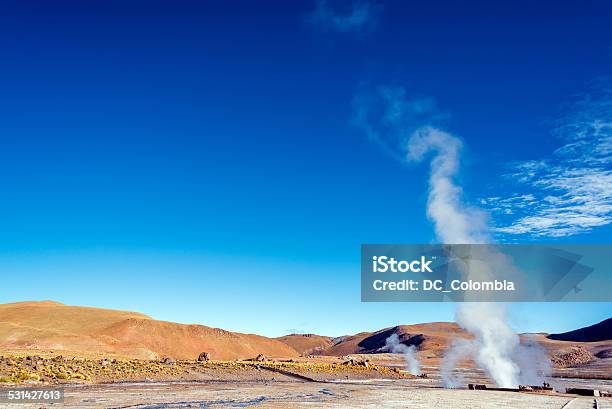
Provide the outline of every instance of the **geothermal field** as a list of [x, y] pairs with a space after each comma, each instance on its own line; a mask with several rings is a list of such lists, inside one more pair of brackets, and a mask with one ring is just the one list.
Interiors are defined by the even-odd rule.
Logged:
[[[555, 391], [474, 390], [463, 387], [452, 389], [444, 388], [435, 366], [423, 366], [426, 377], [415, 377], [397, 367], [402, 365], [401, 357], [394, 354], [381, 354], [381, 357], [358, 355], [347, 357], [350, 363], [342, 362], [335, 357], [315, 357], [287, 360], [277, 359], [234, 361], [176, 361], [165, 362], [137, 360], [95, 360], [79, 358], [50, 358], [36, 357], [43, 368], [50, 367], [57, 371], [57, 379], [63, 373], [71, 378], [58, 382], [52, 382], [46, 385], [65, 389], [64, 403], [19, 405], [28, 408], [53, 407], [107, 408], [215, 408], [250, 407], [275, 408], [312, 407], [363, 408], [373, 407], [394, 408], [490, 408], [494, 407], [519, 408], [612, 408], [612, 398], [597, 396], [584, 396], [567, 392], [567, 388], [578, 388], [583, 393], [612, 389], [612, 381], [604, 379], [592, 379], [552, 377], [548, 379]], [[472, 383], [490, 383], [486, 375], [478, 369], [463, 368], [459, 370], [464, 381]], [[12, 362], [19, 363], [30, 359], [13, 357]], [[85, 375], [86, 379], [76, 379], [75, 372]], [[30, 382], [28, 386], [41, 385]]]
[[[224, 408], [250, 407], [271, 408], [448, 408], [456, 409], [507, 408], [539, 409], [548, 408], [570, 408], [574, 409], [611, 408], [610, 399], [564, 395], [542, 395], [506, 392], [441, 389], [404, 382], [349, 382], [320, 384], [279, 381], [275, 383], [250, 382], [167, 384], [96, 385], [83, 387], [70, 387], [66, 389], [65, 407], [100, 408]], [[41, 408], [40, 403], [20, 406], [27, 408]]]
[[[22, 404], [18, 407], [149, 408], [269, 407], [274, 408], [313, 407], [364, 408], [368, 407], [445, 408], [612, 408], [612, 398], [607, 396], [612, 389], [612, 319], [564, 334], [503, 334], [498, 327], [493, 335], [474, 329], [458, 315], [459, 324], [445, 322], [404, 325], [335, 338], [312, 334], [293, 334], [278, 338], [236, 333], [198, 325], [187, 325], [158, 321], [139, 313], [68, 306], [53, 302], [30, 302], [0, 305], [0, 394], [14, 388], [61, 388], [65, 393], [64, 402]], [[5, 403], [1, 407], [17, 407]]]

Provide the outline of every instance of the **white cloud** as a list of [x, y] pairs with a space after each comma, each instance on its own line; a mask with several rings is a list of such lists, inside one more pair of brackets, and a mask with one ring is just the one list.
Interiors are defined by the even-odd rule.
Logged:
[[307, 17], [307, 21], [316, 26], [341, 32], [359, 31], [372, 28], [375, 25], [382, 10], [382, 5], [373, 1], [363, 0], [359, 0], [352, 3], [343, 11], [337, 9], [331, 6], [327, 0], [316, 0], [316, 4], [315, 8]]
[[503, 234], [561, 237], [583, 233], [612, 222], [612, 89], [606, 84], [600, 85], [597, 91], [584, 96], [571, 107], [555, 124], [554, 134], [562, 141], [563, 145], [554, 151], [550, 158], [513, 164], [509, 179], [518, 183], [524, 188], [529, 189], [529, 194], [490, 198], [483, 201], [493, 213], [509, 215], [508, 209], [515, 218], [508, 223], [497, 227], [496, 231]]

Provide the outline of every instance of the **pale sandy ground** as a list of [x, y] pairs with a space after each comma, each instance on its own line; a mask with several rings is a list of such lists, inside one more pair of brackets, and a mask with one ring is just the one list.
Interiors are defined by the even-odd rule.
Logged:
[[329, 383], [282, 382], [260, 383], [243, 383], [137, 384], [92, 385], [66, 388], [65, 404], [40, 404], [3, 406], [12, 409], [49, 408], [115, 408], [128, 409], [205, 408], [237, 408], [242, 407], [265, 408], [419, 408], [466, 409], [504, 408], [533, 409], [547, 408], [582, 409], [603, 408], [612, 409], [612, 398], [592, 398], [563, 395], [551, 396], [511, 392], [453, 390], [428, 387], [425, 383], [418, 387], [403, 381], [367, 381], [363, 382]]

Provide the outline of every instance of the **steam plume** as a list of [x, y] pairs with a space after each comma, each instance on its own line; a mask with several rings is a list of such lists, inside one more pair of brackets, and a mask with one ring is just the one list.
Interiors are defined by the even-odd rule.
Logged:
[[497, 385], [501, 387], [517, 387], [519, 383], [519, 377], [520, 369], [513, 359], [514, 352], [519, 344], [519, 338], [506, 322], [505, 311], [501, 304], [489, 303], [467, 303], [459, 305], [456, 314], [456, 322], [476, 337], [472, 341], [474, 358], [479, 366], [484, 369]]
[[552, 363], [547, 353], [541, 345], [531, 336], [527, 336], [527, 339], [519, 345], [515, 351], [514, 358], [521, 370], [520, 375], [520, 384], [537, 385], [542, 384], [552, 373]]
[[[434, 222], [437, 238], [444, 243], [457, 244], [485, 243], [488, 238], [486, 231], [486, 220], [483, 213], [464, 204], [461, 198], [462, 189], [454, 183], [454, 179], [459, 167], [462, 143], [459, 139], [448, 133], [431, 127], [424, 127], [416, 130], [409, 139], [407, 154], [409, 160], [421, 161], [427, 153], [433, 152], [434, 156], [431, 162], [427, 211], [428, 217]], [[503, 308], [499, 304], [479, 303], [467, 303], [459, 306], [456, 315], [456, 322], [474, 336], [474, 340], [459, 344], [459, 350], [451, 348], [442, 367], [448, 387], [456, 387], [456, 383], [448, 375], [450, 365], [456, 366], [457, 359], [469, 354], [497, 385], [503, 387], [518, 387], [520, 369], [513, 359], [514, 352], [519, 343], [519, 338], [507, 324]]]
[[461, 360], [471, 357], [474, 351], [474, 347], [471, 340], [462, 339], [458, 339], [453, 341], [446, 353], [440, 367], [440, 372], [443, 383], [446, 388], [457, 388], [465, 384], [463, 377], [453, 372], [457, 367]]
[[385, 342], [385, 350], [389, 351], [392, 353], [399, 353], [403, 354], [406, 364], [406, 368], [411, 374], [416, 376], [421, 374], [420, 363], [416, 356], [416, 349], [414, 345], [407, 346], [399, 341], [399, 337], [397, 334], [393, 334], [387, 338]]
[[427, 211], [428, 217], [434, 222], [436, 234], [440, 241], [451, 244], [464, 244], [485, 243], [488, 239], [485, 214], [477, 209], [469, 207], [463, 204], [461, 199], [462, 189], [454, 183], [453, 179], [459, 167], [462, 144], [458, 138], [448, 133], [432, 127], [426, 126], [416, 130], [409, 139], [407, 155], [410, 161], [421, 161], [426, 154], [433, 151], [435, 155], [431, 162], [431, 170], [429, 182], [429, 191]]

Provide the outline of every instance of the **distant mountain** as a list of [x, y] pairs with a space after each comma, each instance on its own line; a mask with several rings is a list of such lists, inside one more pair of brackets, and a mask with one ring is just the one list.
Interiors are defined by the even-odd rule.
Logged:
[[384, 349], [386, 340], [393, 334], [397, 334], [400, 342], [406, 345], [413, 345], [419, 350], [435, 356], [441, 355], [450, 343], [452, 339], [459, 338], [463, 338], [467, 336], [464, 330], [454, 323], [442, 322], [435, 322], [433, 323], [427, 323], [411, 325], [403, 325], [382, 329], [378, 331], [361, 333], [353, 336], [345, 337], [338, 343], [329, 348], [327, 352], [330, 355], [345, 355], [355, 353], [370, 353], [389, 352]]
[[[395, 333], [402, 344], [415, 346], [422, 361], [436, 365], [454, 339], [471, 337], [455, 323], [440, 322], [395, 326], [372, 332], [366, 332], [334, 338], [312, 334], [293, 334], [273, 339], [257, 335], [237, 333], [201, 325], [188, 325], [156, 320], [141, 313], [87, 307], [69, 306], [51, 301], [5, 304], [0, 304], [0, 352], [34, 353], [39, 354], [50, 353], [71, 356], [112, 356], [142, 359], [154, 359], [165, 357], [180, 359], [196, 359], [201, 352], [208, 352], [212, 359], [224, 360], [253, 358], [259, 354], [280, 358], [290, 358], [302, 355], [318, 355], [341, 356], [356, 354], [372, 354], [386, 352], [385, 341]], [[612, 357], [612, 329], [612, 318], [591, 326], [562, 334], [532, 334], [528, 336], [544, 346], [551, 355], [573, 351], [567, 349], [582, 345], [599, 360]]]
[[414, 345], [418, 350], [434, 356], [441, 356], [444, 350], [454, 338], [463, 338], [468, 336], [456, 323], [440, 322], [413, 325], [401, 325], [383, 329], [373, 332], [364, 332], [353, 335], [331, 338], [310, 334], [306, 335], [294, 334], [283, 337], [277, 339], [287, 344], [304, 355], [314, 354], [323, 355], [341, 356], [353, 354], [365, 354], [387, 352], [385, 348], [386, 339], [393, 334], [397, 334], [400, 342], [406, 345]]
[[324, 336], [312, 334], [291, 334], [286, 336], [275, 338], [278, 340], [290, 346], [302, 355], [323, 355], [327, 349], [332, 346], [334, 342], [332, 338]]
[[587, 327], [586, 327], [563, 333], [559, 334], [551, 334], [546, 337], [553, 340], [580, 342], [594, 342], [612, 340], [612, 318], [609, 318], [601, 322]]
[[187, 325], [155, 320], [143, 314], [131, 312], [85, 307], [69, 306], [49, 301], [42, 302], [26, 302], [0, 305], [0, 350], [23, 351], [50, 351], [61, 354], [103, 355], [108, 354], [129, 358], [150, 359], [169, 357], [180, 359], [196, 359], [201, 352], [208, 352], [212, 359], [241, 359], [252, 358], [260, 354], [275, 357], [292, 357], [300, 355], [292, 348], [280, 341], [257, 335], [236, 333], [200, 325]]

